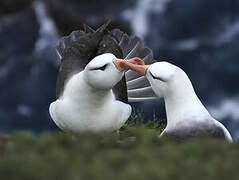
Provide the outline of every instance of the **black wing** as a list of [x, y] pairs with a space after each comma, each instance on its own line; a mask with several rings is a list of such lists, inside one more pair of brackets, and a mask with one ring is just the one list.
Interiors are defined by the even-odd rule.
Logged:
[[67, 81], [72, 75], [81, 71], [84, 70], [85, 66], [95, 57], [98, 47], [99, 43], [102, 39], [104, 35], [108, 23], [107, 23], [103, 25], [98, 29], [99, 30], [94, 31], [87, 26], [85, 26], [85, 31], [73, 31], [69, 36], [63, 37], [60, 41], [58, 46], [57, 47], [57, 53], [61, 59], [61, 63], [58, 75], [56, 86], [56, 98], [58, 98], [62, 95], [65, 85]]

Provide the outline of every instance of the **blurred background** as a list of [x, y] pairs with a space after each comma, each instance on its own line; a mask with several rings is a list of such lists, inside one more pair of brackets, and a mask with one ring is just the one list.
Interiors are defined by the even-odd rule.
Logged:
[[[9, 134], [17, 130], [28, 130], [39, 133], [58, 129], [50, 119], [48, 111], [49, 104], [55, 99], [55, 86], [58, 68], [60, 62], [55, 52], [55, 47], [60, 37], [69, 34], [72, 30], [82, 29], [85, 23], [95, 28], [110, 18], [112, 22], [109, 28], [118, 28], [130, 34], [139, 36], [147, 46], [153, 50], [155, 59], [159, 61], [165, 60], [175, 64], [184, 69], [189, 76], [199, 97], [214, 117], [221, 121], [230, 131], [234, 138], [239, 138], [239, 57], [239, 0], [197, 0], [191, 1], [185, 0], [69, 0], [0, 0], [0, 132]], [[158, 101], [150, 101], [133, 105], [137, 110], [143, 112], [145, 119], [151, 119], [155, 115], [165, 119], [163, 100]]]

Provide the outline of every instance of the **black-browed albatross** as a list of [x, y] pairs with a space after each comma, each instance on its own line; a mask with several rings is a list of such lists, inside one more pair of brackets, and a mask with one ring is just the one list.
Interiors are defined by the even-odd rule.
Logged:
[[117, 130], [121, 127], [131, 114], [131, 107], [126, 103], [130, 102], [141, 101], [147, 99], [153, 99], [156, 97], [153, 92], [147, 79], [130, 70], [125, 73], [120, 70], [119, 62], [122, 61], [116, 58], [128, 59], [137, 64], [137, 57], [142, 58], [147, 65], [155, 62], [151, 50], [143, 46], [140, 39], [136, 37], [130, 37], [118, 29], [110, 31], [106, 29], [108, 22], [95, 31], [91, 28], [85, 25], [85, 31], [74, 31], [68, 36], [61, 39], [57, 49], [58, 55], [60, 56], [61, 62], [56, 87], [56, 100], [51, 104], [49, 109], [52, 119], [62, 130], [77, 133], [88, 131], [96, 132], [103, 131], [110, 131]]
[[166, 62], [160, 62], [154, 63], [150, 65], [143, 65], [133, 64], [130, 62], [124, 61], [123, 64], [124, 68], [133, 70], [137, 72], [143, 76], [146, 76], [150, 83], [152, 88], [157, 96], [160, 98], [163, 97], [165, 102], [167, 119], [167, 125], [165, 129], [161, 135], [167, 135], [171, 136], [177, 140], [182, 141], [194, 137], [203, 136], [207, 136], [226, 139], [232, 143], [232, 138], [229, 132], [225, 127], [225, 126], [211, 116], [199, 99], [196, 94], [190, 80], [184, 71], [180, 68], [170, 63]]

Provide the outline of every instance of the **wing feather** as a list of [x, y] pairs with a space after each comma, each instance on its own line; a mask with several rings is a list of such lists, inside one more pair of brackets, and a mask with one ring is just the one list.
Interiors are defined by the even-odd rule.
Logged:
[[[112, 36], [114, 36], [117, 41], [122, 49], [123, 53], [124, 59], [127, 59], [135, 57], [139, 57], [144, 60], [145, 64], [151, 64], [155, 62], [153, 58], [153, 54], [152, 50], [148, 48], [143, 46], [142, 42], [139, 38], [135, 36], [133, 37], [129, 37], [129, 36], [118, 29], [115, 29], [111, 31]], [[128, 98], [129, 102], [139, 102], [141, 101], [155, 99], [156, 97], [150, 85], [150, 84], [146, 78], [141, 76], [135, 72], [131, 70], [128, 70], [125, 74], [126, 81], [127, 87]]]

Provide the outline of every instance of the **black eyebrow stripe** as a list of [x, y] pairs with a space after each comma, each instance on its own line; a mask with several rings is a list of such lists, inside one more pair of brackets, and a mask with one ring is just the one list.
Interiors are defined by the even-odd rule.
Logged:
[[103, 66], [90, 69], [91, 70], [103, 70], [101, 71], [105, 70], [105, 69], [107, 65], [107, 64]]
[[166, 82], [166, 81], [158, 77], [155, 77], [149, 70], [150, 75], [154, 78], [153, 79], [161, 80], [159, 81], [165, 82]]

